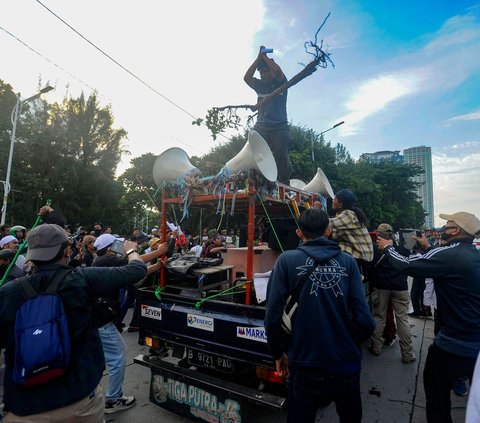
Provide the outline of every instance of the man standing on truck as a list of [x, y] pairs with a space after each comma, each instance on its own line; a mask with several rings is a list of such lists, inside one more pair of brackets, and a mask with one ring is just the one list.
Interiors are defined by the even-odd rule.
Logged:
[[[312, 208], [302, 212], [298, 221], [297, 235], [303, 242], [297, 249], [284, 252], [278, 257], [268, 283], [267, 304], [265, 323], [268, 344], [280, 376], [289, 378], [287, 422], [314, 422], [317, 409], [334, 401], [341, 422], [362, 422], [362, 408], [360, 390], [360, 374], [362, 354], [361, 343], [370, 337], [375, 327], [375, 322], [370, 315], [358, 267], [353, 257], [341, 251], [337, 243], [328, 239], [330, 232], [328, 215], [322, 210]], [[288, 297], [299, 288], [298, 307], [293, 319], [291, 336], [286, 342], [282, 326], [282, 317]]]
[[[245, 73], [244, 80], [258, 95], [258, 112], [257, 121], [254, 128], [265, 140], [270, 148], [275, 159], [278, 170], [278, 181], [288, 185], [290, 176], [292, 171], [292, 167], [289, 152], [292, 140], [289, 130], [286, 107], [287, 97], [287, 89], [269, 99], [270, 94], [287, 82], [287, 79], [279, 65], [272, 59], [267, 56], [265, 47], [261, 46], [257, 57]], [[257, 69], [260, 74], [260, 79], [253, 77]]]

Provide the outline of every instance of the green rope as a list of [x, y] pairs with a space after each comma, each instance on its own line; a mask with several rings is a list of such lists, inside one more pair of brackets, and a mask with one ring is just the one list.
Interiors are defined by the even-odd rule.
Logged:
[[207, 297], [199, 301], [195, 304], [196, 309], [200, 309], [203, 304], [208, 301], [218, 297], [230, 295], [237, 294], [245, 293], [245, 290], [237, 291], [234, 290], [240, 287], [244, 287], [247, 284], [252, 282], [250, 281], [245, 281], [244, 283], [228, 288], [216, 294]]
[[155, 291], [155, 295], [158, 300], [159, 300], [163, 299], [161, 297], [161, 292], [166, 288], [164, 287], [159, 286], [157, 287], [156, 287]]
[[260, 194], [259, 196], [258, 191], [256, 195], [257, 195], [264, 210], [266, 216], [270, 224], [270, 226], [274, 234], [278, 244], [283, 254], [284, 251], [276, 231], [268, 213], [264, 204], [262, 200]]
[[[11, 270], [15, 264], [17, 259], [19, 255], [23, 254], [27, 247], [27, 242], [25, 238], [20, 245], [12, 261], [5, 272], [0, 282], [0, 287], [3, 285], [9, 274]], [[40, 215], [38, 215], [36, 220], [31, 229], [34, 229], [40, 223], [41, 219], [42, 219]], [[52, 202], [49, 198], [46, 203], [46, 206], [50, 206]]]
[[297, 219], [291, 207], [289, 202], [287, 202], [287, 205], [293, 218], [298, 229], [300, 229], [300, 227], [299, 227]]
[[[245, 286], [250, 281], [246, 281], [243, 283], [229, 288], [216, 294], [209, 296], [195, 303], [195, 308], [199, 309], [205, 302], [218, 297], [236, 294], [240, 294], [246, 291], [233, 291], [239, 287]], [[162, 300], [161, 294], [168, 286], [162, 287], [158, 286], [155, 291], [155, 295], [158, 300]], [[185, 304], [192, 305], [192, 301], [183, 301], [178, 299], [174, 302]]]

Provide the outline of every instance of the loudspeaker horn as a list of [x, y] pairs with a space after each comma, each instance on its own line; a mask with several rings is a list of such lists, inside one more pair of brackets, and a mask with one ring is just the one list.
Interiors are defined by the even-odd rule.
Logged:
[[268, 145], [261, 135], [256, 130], [250, 130], [248, 136], [247, 142], [242, 149], [237, 155], [227, 162], [224, 168], [231, 172], [242, 170], [256, 169], [268, 180], [272, 182], [276, 181], [278, 172], [277, 171], [277, 166], [273, 155]]
[[174, 181], [191, 173], [201, 173], [197, 168], [190, 163], [188, 155], [183, 149], [177, 147], [173, 147], [166, 150], [158, 156], [154, 164], [153, 171], [153, 178], [156, 185], [159, 186], [162, 180], [172, 180]]
[[316, 174], [312, 179], [307, 185], [302, 188], [303, 191], [310, 192], [319, 192], [323, 194], [328, 196], [333, 199], [334, 193], [330, 183], [328, 179], [319, 166]]
[[303, 181], [299, 179], [290, 179], [289, 184], [291, 187], [296, 189], [303, 190], [304, 188], [307, 184]]

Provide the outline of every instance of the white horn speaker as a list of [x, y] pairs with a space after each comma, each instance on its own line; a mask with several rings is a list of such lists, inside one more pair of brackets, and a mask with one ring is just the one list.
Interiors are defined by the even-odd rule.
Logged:
[[237, 155], [227, 162], [224, 168], [231, 172], [242, 170], [256, 169], [268, 180], [272, 182], [276, 181], [277, 177], [277, 166], [273, 155], [268, 145], [261, 135], [254, 130], [250, 130], [248, 136], [248, 141]]
[[289, 184], [291, 187], [296, 189], [303, 190], [306, 185], [307, 184], [303, 181], [299, 179], [290, 179]]
[[156, 185], [159, 186], [162, 180], [172, 180], [174, 181], [190, 173], [201, 173], [197, 168], [190, 163], [188, 155], [182, 148], [174, 147], [166, 150], [158, 156], [154, 164], [153, 171], [153, 178]]
[[316, 174], [313, 178], [307, 185], [302, 188], [303, 191], [310, 192], [319, 192], [323, 194], [328, 196], [333, 199], [334, 193], [328, 179], [319, 166]]

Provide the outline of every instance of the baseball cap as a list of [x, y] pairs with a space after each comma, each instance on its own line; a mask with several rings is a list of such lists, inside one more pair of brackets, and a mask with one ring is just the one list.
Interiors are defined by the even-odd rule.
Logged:
[[352, 190], [348, 189], [342, 189], [334, 195], [338, 198], [337, 199], [342, 205], [344, 209], [348, 209], [354, 206], [355, 200], [355, 195]]
[[110, 246], [117, 238], [114, 235], [110, 234], [101, 234], [95, 241], [94, 246], [97, 250], [101, 250], [105, 248]]
[[473, 236], [480, 232], [480, 220], [473, 214], [466, 212], [460, 211], [462, 212], [458, 212], [451, 214], [441, 214], [438, 216], [442, 219], [455, 222], [455, 223], [469, 234]]
[[13, 241], [17, 240], [17, 238], [11, 235], [8, 235], [4, 237], [0, 240], [0, 248], [3, 248], [4, 245]]
[[377, 227], [376, 232], [393, 232], [393, 229], [391, 225], [384, 223], [380, 224], [379, 223], [378, 229]]
[[160, 238], [156, 237], [153, 237], [149, 242], [149, 246], [152, 247], [154, 247], [157, 243], [161, 242]]
[[26, 260], [43, 261], [48, 261], [53, 259], [58, 253], [62, 244], [67, 242], [67, 234], [63, 228], [55, 224], [43, 224], [31, 230], [27, 238], [28, 248], [26, 258]]

